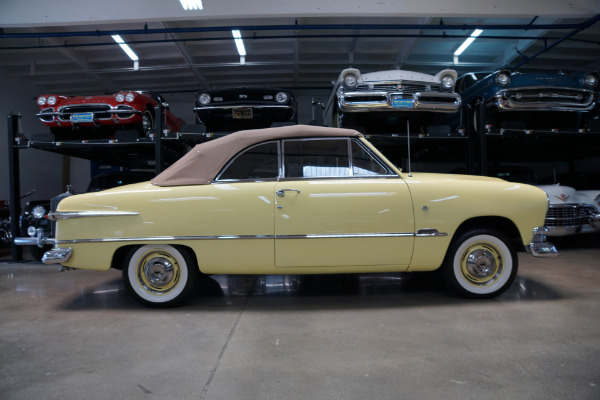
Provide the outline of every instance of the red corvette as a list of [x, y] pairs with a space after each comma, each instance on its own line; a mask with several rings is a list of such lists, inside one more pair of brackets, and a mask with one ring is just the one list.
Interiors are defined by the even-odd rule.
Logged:
[[37, 103], [40, 107], [40, 112], [36, 114], [45, 125], [49, 127], [57, 140], [67, 140], [113, 138], [118, 130], [136, 130], [141, 137], [145, 137], [154, 130], [154, 107], [158, 104], [162, 104], [166, 107], [163, 127], [177, 133], [185, 123], [182, 119], [175, 116], [168, 110], [168, 106], [164, 98], [157, 93], [144, 91], [123, 91], [112, 94], [88, 96], [40, 95], [37, 99]]

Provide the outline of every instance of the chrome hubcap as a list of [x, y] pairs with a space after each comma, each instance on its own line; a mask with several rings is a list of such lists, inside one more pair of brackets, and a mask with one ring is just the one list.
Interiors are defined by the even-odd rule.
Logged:
[[144, 267], [144, 274], [147, 280], [152, 286], [161, 288], [169, 285], [169, 283], [173, 280], [174, 272], [174, 268], [172, 264], [167, 260], [163, 258], [155, 257], [148, 261]]
[[490, 276], [495, 271], [496, 267], [496, 260], [494, 256], [490, 251], [479, 249], [474, 251], [468, 255], [466, 263], [466, 267], [470, 274], [478, 278], [485, 278]]
[[499, 250], [487, 243], [476, 243], [466, 249], [461, 258], [460, 265], [460, 270], [463, 278], [470, 284], [476, 286], [484, 286], [489, 285], [497, 281], [502, 275], [504, 271], [504, 262], [502, 254]]

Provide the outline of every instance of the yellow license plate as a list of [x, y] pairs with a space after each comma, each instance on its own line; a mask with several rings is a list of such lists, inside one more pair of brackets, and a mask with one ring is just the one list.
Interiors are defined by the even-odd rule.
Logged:
[[235, 108], [232, 110], [233, 114], [233, 118], [236, 119], [252, 119], [253, 117], [253, 109], [251, 108]]

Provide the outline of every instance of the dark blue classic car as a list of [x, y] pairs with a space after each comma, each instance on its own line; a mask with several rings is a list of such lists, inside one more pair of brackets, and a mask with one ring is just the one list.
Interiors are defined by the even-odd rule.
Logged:
[[292, 92], [288, 90], [265, 88], [234, 88], [228, 89], [197, 92], [194, 110], [196, 114], [196, 124], [205, 126], [208, 132], [230, 132], [240, 130], [266, 128], [270, 127], [274, 124], [297, 124], [297, 104]]
[[[485, 103], [484, 127], [488, 133], [501, 133], [512, 130], [517, 131], [584, 132], [589, 130], [594, 108], [598, 96], [597, 92], [599, 78], [597, 72], [591, 72], [574, 77], [559, 73], [524, 73], [501, 70], [492, 73], [488, 72], [468, 73], [460, 77], [456, 84], [464, 106], [474, 106], [481, 101]], [[460, 121], [464, 128], [467, 122], [477, 128], [477, 114], [472, 121]]]

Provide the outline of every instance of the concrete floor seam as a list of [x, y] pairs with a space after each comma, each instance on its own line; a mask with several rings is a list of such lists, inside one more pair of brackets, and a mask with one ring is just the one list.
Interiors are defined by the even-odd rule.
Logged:
[[239, 313], [234, 324], [231, 329], [225, 343], [222, 348], [220, 353], [211, 372], [210, 376], [206, 384], [200, 397], [200, 400], [204, 400], [204, 399], [208, 392], [211, 383], [214, 377], [219, 366], [221, 360], [226, 350], [242, 316], [246, 308], [250, 298], [253, 294], [255, 290], [256, 284], [256, 279], [253, 287], [246, 296], [245, 300]]

